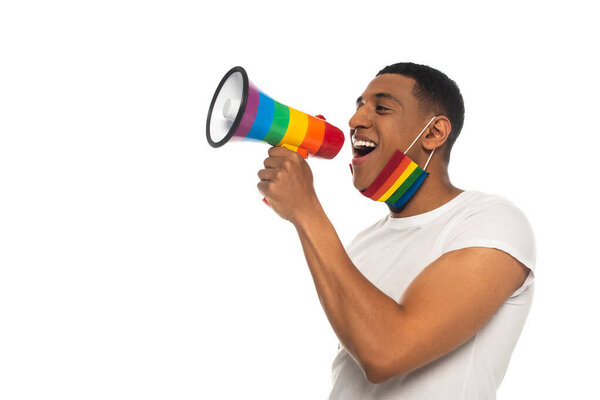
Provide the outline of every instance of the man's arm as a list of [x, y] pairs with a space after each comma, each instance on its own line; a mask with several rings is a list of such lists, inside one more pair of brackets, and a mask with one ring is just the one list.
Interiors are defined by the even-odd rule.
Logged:
[[323, 212], [300, 221], [296, 226], [321, 303], [332, 326], [341, 342], [363, 369], [370, 382], [379, 383], [395, 376], [407, 373], [446, 354], [470, 339], [492, 316], [502, 304], [525, 280], [528, 270], [520, 263], [509, 255], [499, 250], [487, 248], [468, 248], [447, 253], [428, 266], [414, 279], [398, 302], [387, 296], [368, 281], [351, 262], [331, 224]]
[[304, 160], [285, 149], [274, 148], [269, 151], [270, 156], [265, 162], [266, 169], [259, 172], [259, 189], [279, 215], [293, 223], [297, 230], [319, 298], [330, 323], [341, 342], [364, 371], [370, 382], [378, 383], [413, 370], [446, 354], [468, 340], [487, 322], [500, 306], [525, 280], [528, 270], [518, 261], [502, 251], [488, 248], [468, 248], [447, 253], [428, 266], [415, 278], [399, 301], [390, 298], [368, 281], [352, 263], [332, 225], [320, 205], [312, 187], [312, 175]]

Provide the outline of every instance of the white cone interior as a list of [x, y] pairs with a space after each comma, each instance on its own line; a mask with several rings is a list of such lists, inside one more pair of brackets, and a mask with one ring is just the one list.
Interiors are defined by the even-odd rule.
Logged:
[[239, 111], [243, 94], [244, 81], [241, 73], [236, 71], [230, 75], [221, 88], [217, 96], [210, 119], [210, 131], [211, 139], [215, 142], [221, 141], [228, 133]]

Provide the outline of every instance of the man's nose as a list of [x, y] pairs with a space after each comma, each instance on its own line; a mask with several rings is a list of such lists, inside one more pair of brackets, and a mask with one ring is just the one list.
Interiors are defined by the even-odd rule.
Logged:
[[371, 121], [367, 111], [367, 107], [364, 105], [359, 107], [349, 121], [349, 125], [351, 129], [366, 128], [370, 127]]

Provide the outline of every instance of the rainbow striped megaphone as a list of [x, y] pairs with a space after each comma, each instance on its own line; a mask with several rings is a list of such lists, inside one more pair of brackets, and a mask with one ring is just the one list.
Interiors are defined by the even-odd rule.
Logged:
[[206, 131], [207, 140], [212, 147], [219, 147], [225, 144], [233, 137], [240, 139], [251, 139], [266, 142], [274, 146], [282, 146], [297, 152], [305, 158], [309, 155], [330, 159], [334, 158], [340, 150], [344, 142], [344, 135], [341, 130], [322, 119], [307, 114], [277, 102], [262, 92], [250, 81], [244, 68], [237, 66], [228, 71], [219, 84], [211, 102], [207, 118]]

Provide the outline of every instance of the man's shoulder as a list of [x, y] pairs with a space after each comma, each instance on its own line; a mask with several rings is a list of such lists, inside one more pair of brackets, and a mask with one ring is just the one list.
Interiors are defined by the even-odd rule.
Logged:
[[475, 215], [487, 214], [490, 215], [503, 215], [509, 217], [519, 217], [525, 218], [523, 211], [514, 203], [504, 196], [478, 191], [467, 191], [463, 192], [464, 197], [465, 197], [459, 209], [462, 217], [469, 217]]
[[535, 240], [533, 230], [527, 217], [519, 207], [505, 197], [481, 192], [471, 192], [455, 217], [446, 227], [447, 232], [444, 243], [445, 252], [465, 247], [481, 246], [486, 247], [493, 247], [504, 250], [533, 270], [535, 263]]

